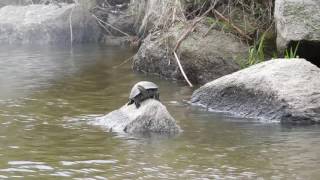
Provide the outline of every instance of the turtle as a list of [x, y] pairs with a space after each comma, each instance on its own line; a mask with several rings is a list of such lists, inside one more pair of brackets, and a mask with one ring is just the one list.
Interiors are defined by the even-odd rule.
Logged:
[[144, 100], [152, 98], [160, 101], [159, 96], [158, 86], [155, 83], [147, 81], [141, 81], [137, 83], [136, 83], [131, 90], [129, 97], [129, 101], [127, 105], [135, 104], [136, 107], [139, 108], [141, 104]]

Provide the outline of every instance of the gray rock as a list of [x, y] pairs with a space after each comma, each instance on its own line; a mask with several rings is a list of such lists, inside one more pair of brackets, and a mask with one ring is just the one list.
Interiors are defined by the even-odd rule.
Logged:
[[92, 42], [96, 42], [100, 34], [100, 31], [95, 21], [86, 9], [83, 8], [74, 4], [61, 4], [61, 7], [51, 4], [49, 5], [40, 5], [18, 6], [6, 6], [0, 9], [0, 43], [19, 44], [70, 44], [70, 39], [71, 35], [70, 30], [70, 14], [72, 10], [72, 18], [73, 43]]
[[275, 10], [274, 15], [276, 23], [277, 35], [277, 47], [280, 52], [283, 52], [287, 47], [291, 41], [299, 41], [303, 40], [308, 41], [316, 41], [320, 42], [320, 20], [319, 22], [320, 16], [320, 0], [275, 0]]
[[[206, 37], [202, 37], [208, 31], [208, 27], [202, 24], [199, 24], [194, 32], [189, 35], [185, 40], [183, 40], [177, 52], [184, 70], [191, 82], [195, 84], [202, 84], [239, 70], [239, 66], [236, 61], [245, 59], [248, 52], [248, 47], [240, 42], [237, 38], [232, 35], [221, 32], [215, 30], [211, 30]], [[166, 78], [177, 80], [184, 80], [173, 55], [172, 50], [186, 29], [183, 25], [176, 25], [164, 33], [156, 32], [149, 35], [144, 41], [136, 55], [134, 56], [133, 69], [141, 72], [158, 74]]]
[[176, 20], [177, 19], [184, 20], [185, 18], [183, 11], [183, 6], [182, 6], [180, 1], [166, 0], [150, 0], [146, 1], [131, 1], [130, 6], [131, 11], [137, 21], [138, 29], [139, 34], [149, 34], [151, 30], [157, 29], [161, 29], [166, 26], [172, 22], [172, 11], [174, 8]]
[[[102, 1], [98, 2], [98, 6], [97, 6], [91, 10], [97, 17], [103, 21], [104, 22], [100, 22], [105, 25], [104, 29], [108, 29], [105, 32], [110, 36], [120, 36], [135, 35], [136, 33], [136, 29], [135, 25], [136, 21], [136, 17], [134, 16], [132, 10], [131, 12], [130, 0], [117, 0], [115, 1]], [[139, 2], [134, 2], [137, 3]], [[105, 22], [107, 23], [102, 23]]]
[[96, 6], [97, 6], [97, 4], [96, 0], [78, 0], [78, 3], [84, 8], [88, 10], [90, 10]]
[[249, 118], [255, 118], [267, 120], [279, 120], [283, 123], [299, 123], [303, 124], [316, 123], [320, 123], [320, 69], [304, 59], [275, 59], [252, 66], [248, 68], [223, 77], [204, 85], [193, 93], [191, 102], [195, 104], [201, 105], [216, 111], [230, 112], [239, 116]]
[[104, 35], [104, 37], [103, 35], [99, 41], [100, 44], [103, 44], [109, 46], [114, 46], [125, 47], [129, 47], [129, 46], [131, 42], [131, 41], [130, 37], [126, 36], [116, 36]]
[[153, 99], [149, 99], [142, 102], [140, 107], [137, 109], [134, 104], [132, 105], [124, 105], [119, 109], [111, 112], [105, 116], [99, 119], [99, 121], [94, 123], [97, 125], [102, 126], [112, 131], [116, 132], [137, 133], [143, 133], [147, 132], [156, 133], [172, 134], [180, 132], [180, 127], [176, 123], [174, 119], [167, 110], [165, 106], [160, 102]]
[[[134, 26], [135, 26], [135, 19], [133, 15], [131, 15], [131, 12], [127, 11], [121, 11], [121, 13], [117, 14], [109, 13], [108, 16], [108, 20], [107, 18], [108, 23], [114, 27], [115, 27], [123, 32], [124, 32], [130, 35], [134, 35], [136, 34]], [[109, 28], [109, 30], [113, 36], [125, 36], [124, 34], [119, 31], [112, 28]]]
[[0, 8], [4, 6], [12, 5], [16, 5], [18, 6], [32, 4], [32, 0], [0, 0]]

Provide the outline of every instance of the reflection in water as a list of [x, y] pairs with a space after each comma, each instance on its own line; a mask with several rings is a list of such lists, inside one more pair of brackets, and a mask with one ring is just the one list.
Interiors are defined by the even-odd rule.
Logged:
[[[188, 106], [185, 102], [190, 96], [193, 90], [178, 83], [162, 80], [158, 78], [132, 73], [129, 63], [118, 68], [113, 67], [132, 55], [132, 51], [108, 47], [82, 46], [75, 48], [73, 52], [68, 49], [51, 47], [23, 48], [0, 47], [0, 179], [21, 177], [38, 179], [57, 178], [66, 178], [121, 179], [129, 178], [166, 179], [255, 179], [259, 177], [267, 179], [317, 179], [320, 175], [320, 134], [318, 126], [298, 127], [286, 127], [275, 124], [265, 124], [249, 120], [231, 118], [217, 114], [210, 113]], [[176, 137], [152, 136], [131, 137], [127, 135], [104, 132], [103, 128], [87, 125], [96, 118], [115, 109], [127, 102], [129, 91], [133, 84], [141, 80], [155, 81], [160, 87], [161, 99], [178, 122], [184, 132]]]

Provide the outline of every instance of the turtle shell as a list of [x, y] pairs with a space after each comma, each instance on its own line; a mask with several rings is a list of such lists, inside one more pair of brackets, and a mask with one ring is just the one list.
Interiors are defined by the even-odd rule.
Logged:
[[141, 86], [147, 90], [152, 89], [158, 89], [158, 87], [155, 83], [147, 81], [141, 81], [137, 83], [133, 86], [133, 87], [130, 93], [129, 98], [130, 99], [132, 99], [139, 95], [141, 93], [139, 89], [138, 90], [138, 86]]

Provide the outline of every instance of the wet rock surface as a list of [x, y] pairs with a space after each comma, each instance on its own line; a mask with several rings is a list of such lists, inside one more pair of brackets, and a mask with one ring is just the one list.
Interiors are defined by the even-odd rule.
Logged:
[[[236, 38], [231, 35], [211, 29], [208, 33], [208, 27], [202, 24], [197, 26], [194, 32], [189, 35], [181, 44], [177, 51], [183, 68], [190, 81], [195, 84], [202, 84], [239, 70], [240, 68], [236, 61], [245, 59], [248, 51], [247, 46], [243, 44]], [[183, 80], [183, 77], [178, 67], [172, 51], [179, 39], [186, 30], [186, 28], [181, 25], [172, 26], [166, 33], [155, 32], [146, 37], [134, 58], [133, 69], [136, 71], [153, 74], [157, 74], [165, 78], [176, 80]]]
[[152, 133], [173, 134], [180, 132], [180, 127], [176, 123], [174, 119], [167, 110], [165, 106], [160, 102], [153, 99], [149, 99], [142, 102], [140, 107], [138, 109], [134, 104], [127, 106], [129, 105], [123, 105], [120, 109], [113, 111], [106, 115], [100, 118], [98, 122], [94, 123], [97, 125], [102, 126], [110, 130], [115, 132], [138, 133], [144, 133], [148, 132]]
[[96, 42], [100, 34], [100, 31], [95, 21], [89, 13], [87, 9], [83, 8], [74, 4], [60, 4], [60, 6], [53, 4], [47, 5], [39, 5], [17, 6], [6, 6], [0, 9], [0, 43], [19, 44], [70, 44], [71, 35], [70, 26], [70, 15], [72, 11], [71, 19], [72, 25], [72, 35], [73, 43]]
[[191, 102], [195, 104], [207, 107], [215, 111], [229, 112], [241, 117], [262, 119], [268, 121], [272, 120], [281, 121], [282, 123], [305, 124], [320, 123], [320, 69], [304, 59], [275, 59], [249, 67], [249, 68], [233, 73], [206, 84], [193, 93]]

